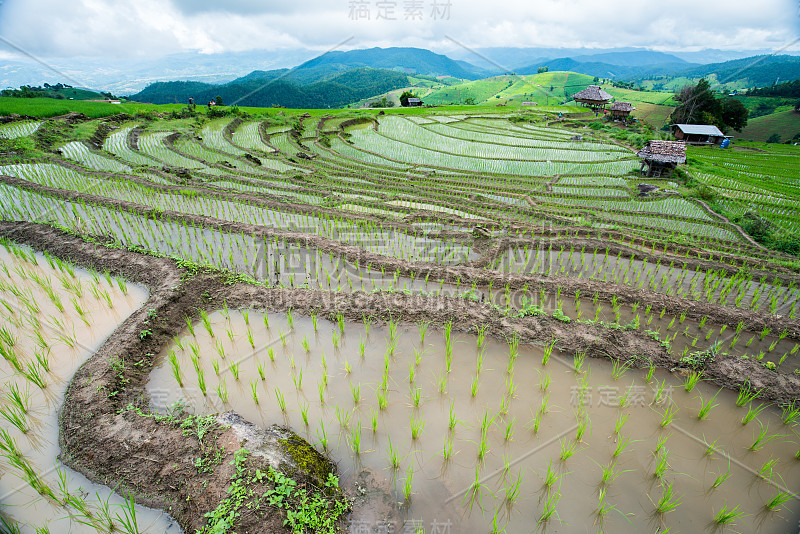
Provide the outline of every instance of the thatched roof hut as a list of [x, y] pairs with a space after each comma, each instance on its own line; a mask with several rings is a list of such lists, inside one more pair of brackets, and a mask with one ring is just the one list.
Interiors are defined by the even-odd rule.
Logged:
[[631, 103], [627, 102], [618, 102], [613, 103], [610, 109], [611, 116], [617, 118], [627, 118], [630, 114], [635, 108]]
[[586, 105], [593, 108], [604, 107], [613, 97], [596, 85], [589, 85], [587, 88], [573, 95], [572, 97], [575, 101]]
[[669, 175], [678, 164], [686, 163], [686, 147], [685, 143], [677, 141], [669, 141], [651, 140], [643, 149], [638, 152], [637, 156], [642, 158], [641, 170], [644, 172], [647, 167], [646, 176], [660, 176], [665, 172]]

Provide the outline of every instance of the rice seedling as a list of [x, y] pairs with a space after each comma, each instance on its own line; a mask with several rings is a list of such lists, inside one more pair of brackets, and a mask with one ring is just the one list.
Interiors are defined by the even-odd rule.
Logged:
[[619, 435], [621, 430], [624, 425], [628, 420], [630, 416], [629, 412], [628, 414], [621, 414], [619, 415], [615, 424], [614, 435]]
[[800, 417], [800, 406], [794, 401], [790, 404], [782, 407], [782, 421], [784, 425], [789, 425], [793, 426], [797, 424], [798, 420]]
[[180, 363], [173, 349], [170, 353], [169, 358], [169, 362], [171, 373], [180, 387], [183, 388], [183, 383], [181, 370]]
[[763, 466], [759, 469], [758, 476], [764, 479], [769, 479], [773, 475], [774, 467], [777, 462], [777, 459], [770, 459], [762, 465]]
[[729, 458], [727, 471], [717, 476], [711, 487], [713, 489], [717, 488], [725, 482], [730, 474], [730, 460]]
[[27, 366], [26, 370], [21, 370], [20, 372], [24, 377], [37, 386], [41, 389], [46, 389], [47, 385], [45, 381], [43, 370], [41, 368], [38, 363], [32, 363]]
[[612, 377], [615, 381], [622, 377], [633, 364], [635, 360], [631, 359], [623, 363], [619, 360], [614, 360], [612, 364]]
[[361, 433], [362, 429], [360, 421], [354, 429], [350, 431], [348, 440], [351, 446], [354, 455], [359, 456], [361, 452]]
[[765, 508], [773, 512], [779, 510], [779, 507], [785, 503], [793, 498], [793, 496], [790, 492], [784, 491], [780, 491], [765, 503]]
[[259, 404], [258, 391], [257, 389], [258, 383], [256, 380], [251, 380], [250, 382], [251, 396], [253, 399], [254, 403], [258, 405]]
[[746, 425], [755, 418], [763, 412], [766, 408], [766, 404], [761, 404], [754, 408], [753, 409], [752, 402], [748, 407], [748, 411], [742, 419], [741, 421], [742, 425]]
[[586, 356], [586, 350], [582, 353], [576, 352], [573, 361], [573, 368], [576, 373], [582, 373], [585, 360]]
[[655, 465], [653, 476], [661, 481], [669, 468], [668, 460], [669, 452], [665, 449], [663, 453], [657, 457], [658, 459]]
[[691, 392], [700, 380], [702, 375], [701, 372], [691, 371], [687, 375], [684, 386], [686, 392]]
[[654, 503], [656, 507], [655, 513], [662, 515], [674, 511], [680, 504], [680, 497], [675, 495], [673, 491], [672, 483], [662, 483], [662, 495], [658, 502]]
[[714, 396], [707, 402], [703, 403], [702, 398], [700, 396], [701, 402], [701, 407], [698, 414], [698, 419], [703, 420], [708, 416], [708, 414], [713, 407], [718, 406], [718, 403], [712, 404], [713, 402], [722, 390], [721, 387]]
[[523, 480], [523, 474], [522, 469], [519, 469], [516, 479], [509, 477], [504, 481], [505, 497], [505, 501], [507, 505], [512, 505], [521, 494], [521, 487]]
[[732, 508], [730, 508], [725, 503], [722, 508], [715, 514], [714, 521], [719, 525], [733, 525], [735, 521], [745, 515], [744, 512], [739, 510], [739, 504]]
[[575, 452], [576, 443], [574, 441], [568, 440], [565, 437], [561, 442], [561, 447], [560, 460], [565, 461], [571, 457]]
[[543, 508], [542, 514], [538, 522], [541, 523], [547, 523], [553, 516], [558, 517], [556, 506], [559, 500], [561, 499], [560, 486], [559, 489], [549, 492]]
[[399, 467], [399, 462], [400, 458], [398, 452], [394, 448], [391, 441], [391, 437], [388, 437], [388, 443], [387, 456], [389, 461], [390, 467], [396, 471]]
[[0, 409], [0, 416], [24, 434], [28, 434], [29, 428], [25, 411], [21, 410], [17, 406], [11, 405], [1, 408]]
[[360, 384], [356, 385], [355, 385], [351, 383], [350, 385], [351, 393], [355, 405], [357, 405], [360, 401], [361, 397], [360, 390]]
[[776, 440], [785, 436], [776, 434], [770, 435], [768, 434], [769, 430], [769, 423], [765, 426], [760, 423], [760, 429], [755, 434], [753, 443], [747, 449], [751, 451], [758, 451], [764, 448], [768, 444]]
[[298, 406], [300, 407], [301, 416], [303, 420], [303, 422], [305, 426], [309, 426], [308, 417], [309, 403], [305, 402], [307, 403], [298, 402]]
[[678, 411], [678, 409], [674, 404], [670, 403], [667, 407], [662, 416], [660, 424], [661, 427], [665, 427], [672, 423]]
[[422, 430], [423, 430], [425, 425], [425, 419], [421, 416], [418, 418], [412, 415], [410, 418], [410, 424], [412, 439], [417, 440], [421, 434]]
[[282, 413], [286, 413], [286, 404], [284, 396], [281, 391], [278, 387], [275, 387], [274, 389], [278, 405]]
[[240, 369], [240, 363], [231, 361], [228, 366], [229, 369], [235, 380], [239, 381]]
[[228, 404], [228, 397], [227, 386], [224, 380], [222, 380], [215, 389], [215, 391], [218, 397], [224, 404]]

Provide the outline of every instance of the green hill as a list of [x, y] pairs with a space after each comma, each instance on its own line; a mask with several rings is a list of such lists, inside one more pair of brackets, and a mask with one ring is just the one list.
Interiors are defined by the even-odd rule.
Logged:
[[572, 95], [586, 88], [594, 80], [591, 76], [568, 72], [548, 72], [529, 76], [505, 75], [455, 85], [438, 89], [425, 97], [425, 104], [464, 104], [470, 99], [476, 104], [502, 104], [519, 105], [523, 102], [535, 102], [540, 105], [549, 105], [560, 104]]
[[800, 134], [800, 113], [793, 111], [793, 109], [790, 109], [748, 120], [748, 125], [743, 129], [741, 133], [734, 133], [735, 137], [740, 139], [758, 141], [765, 141], [775, 134], [780, 135], [780, 143], [793, 139]]
[[163, 82], [152, 84], [139, 93], [131, 96], [131, 100], [156, 104], [177, 103], [186, 103], [189, 97], [193, 97], [196, 103], [203, 104], [218, 96], [222, 97], [224, 103], [245, 106], [260, 107], [281, 106], [295, 108], [337, 108], [371, 96], [407, 86], [409, 78], [404, 74], [388, 70], [365, 68], [356, 68], [315, 83], [303, 84], [289, 78], [277, 78], [271, 75], [265, 77], [249, 76], [227, 84], [219, 85], [191, 82]]

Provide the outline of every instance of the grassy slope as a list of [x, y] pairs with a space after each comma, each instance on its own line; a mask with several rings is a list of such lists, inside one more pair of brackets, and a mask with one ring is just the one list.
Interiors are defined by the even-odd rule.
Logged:
[[781, 135], [781, 141], [785, 141], [791, 139], [800, 132], [800, 114], [790, 110], [786, 110], [749, 120], [746, 128], [740, 133], [733, 133], [738, 138], [756, 141], [766, 141], [771, 135], [776, 133]]

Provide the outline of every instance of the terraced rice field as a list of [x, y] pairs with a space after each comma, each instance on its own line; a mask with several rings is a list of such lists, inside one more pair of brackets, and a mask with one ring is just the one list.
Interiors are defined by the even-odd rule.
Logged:
[[[793, 532], [800, 519], [800, 261], [763, 247], [704, 203], [685, 195], [680, 177], [652, 180], [639, 176], [635, 153], [575, 119], [560, 121], [546, 112], [510, 115], [477, 109], [478, 113], [317, 117], [291, 112], [269, 118], [109, 123], [90, 141], [64, 141], [40, 159], [0, 163], [0, 316], [0, 452], [3, 528], [25, 532], [558, 532]], [[720, 193], [730, 211], [756, 209], [786, 234], [797, 233], [800, 153], [787, 148], [772, 153], [690, 150], [693, 177]], [[32, 135], [39, 123], [11, 123], [0, 130], [5, 137]], [[661, 190], [639, 197], [637, 186], [647, 180]]]

